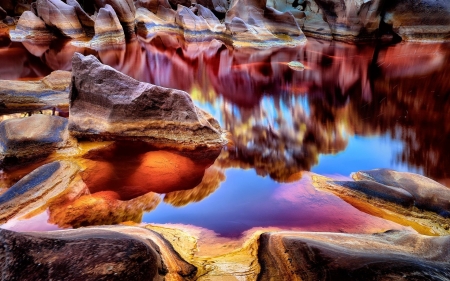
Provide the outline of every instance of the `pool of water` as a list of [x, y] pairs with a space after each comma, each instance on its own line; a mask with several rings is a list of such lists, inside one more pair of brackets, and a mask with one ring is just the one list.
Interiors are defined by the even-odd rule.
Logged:
[[[384, 168], [419, 173], [445, 184], [449, 183], [450, 127], [449, 123], [450, 105], [450, 45], [405, 43], [394, 45], [354, 45], [310, 39], [305, 46], [266, 50], [245, 49], [234, 50], [218, 42], [187, 44], [174, 38], [161, 35], [145, 42], [137, 40], [121, 47], [98, 51], [73, 46], [67, 41], [58, 41], [50, 44], [10, 43], [0, 49], [0, 79], [33, 80], [47, 75], [54, 70], [70, 70], [73, 52], [95, 55], [103, 62], [138, 80], [187, 91], [198, 106], [211, 113], [230, 134], [231, 142], [216, 159], [206, 166], [202, 183], [193, 189], [162, 192], [162, 201], [151, 212], [144, 212], [141, 222], [184, 224], [210, 229], [222, 236], [235, 237], [246, 231], [260, 227], [322, 231], [366, 232], [400, 227], [393, 223], [362, 213], [334, 195], [315, 190], [310, 181], [311, 172], [337, 178], [349, 178], [351, 173], [361, 170]], [[306, 67], [302, 70], [291, 69], [287, 64], [292, 61], [299, 61]]]

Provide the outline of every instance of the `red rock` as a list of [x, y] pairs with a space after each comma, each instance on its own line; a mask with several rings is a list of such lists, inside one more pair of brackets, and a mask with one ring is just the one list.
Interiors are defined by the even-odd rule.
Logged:
[[91, 46], [96, 47], [125, 44], [125, 35], [122, 27], [116, 14], [114, 10], [109, 4], [100, 9], [95, 21], [95, 35], [90, 43]]
[[106, 6], [107, 4], [110, 5], [117, 15], [118, 18], [123, 27], [123, 31], [124, 31], [126, 38], [133, 38], [135, 35], [135, 17], [136, 9], [133, 0], [95, 0], [97, 7], [102, 8]]

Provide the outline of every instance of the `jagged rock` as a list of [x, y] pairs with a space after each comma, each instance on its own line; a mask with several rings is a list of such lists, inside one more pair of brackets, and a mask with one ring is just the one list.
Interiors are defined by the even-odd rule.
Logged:
[[59, 161], [46, 164], [36, 169], [16, 183], [0, 196], [0, 223], [4, 223], [13, 218], [17, 218], [32, 213], [41, 212], [59, 196], [69, 191], [77, 193], [82, 191], [85, 186], [78, 175], [79, 167], [74, 163], [66, 161]]
[[25, 112], [53, 108], [64, 109], [68, 109], [69, 84], [70, 86], [71, 73], [66, 71], [55, 71], [39, 81], [20, 81], [0, 80], [0, 114], [7, 114]]
[[225, 14], [227, 11], [229, 7], [229, 2], [225, 0], [197, 0], [197, 4], [199, 4], [203, 6], [212, 11], [215, 11], [216, 13]]
[[179, 90], [169, 89], [137, 81], [101, 63], [93, 56], [86, 56], [76, 53], [73, 58], [72, 83], [70, 97], [70, 111], [69, 128], [75, 136], [93, 139], [138, 140], [150, 142], [156, 145], [196, 147], [200, 146], [219, 147], [225, 143], [220, 126], [209, 114], [196, 107], [187, 93]]
[[11, 30], [10, 33], [11, 40], [15, 41], [19, 41], [27, 39], [30, 39], [34, 41], [49, 41], [55, 38], [52, 32], [48, 30], [44, 22], [31, 11], [25, 11], [20, 17], [15, 30]]
[[167, 9], [171, 9], [171, 7], [168, 1], [169, 0], [137, 0], [135, 3], [136, 8], [144, 8], [150, 11], [155, 14], [157, 13], [159, 6], [161, 6], [167, 8]]
[[87, 14], [76, 0], [67, 0], [67, 4], [75, 8], [75, 11], [79, 20], [83, 27], [85, 32], [88, 36], [93, 36], [94, 34], [94, 27], [95, 23], [93, 19]]
[[4, 165], [15, 164], [19, 161], [28, 160], [47, 156], [55, 150], [74, 146], [74, 141], [69, 135], [67, 130], [68, 120], [64, 117], [37, 114], [30, 117], [10, 119], [4, 121], [0, 123], [0, 164]]
[[78, 38], [86, 36], [77, 15], [75, 8], [59, 0], [37, 0], [37, 8], [38, 14], [48, 26], [52, 27], [56, 29], [63, 35], [72, 38]]
[[261, 272], [258, 279], [262, 281], [269, 280], [385, 280], [446, 280], [450, 273], [450, 252], [446, 249], [450, 248], [450, 237], [432, 237], [419, 235], [412, 233], [391, 231], [386, 233], [369, 235], [359, 234], [324, 233], [291, 232], [267, 233], [262, 234], [259, 241], [260, 245], [258, 254], [261, 265]]
[[[6, 230], [0, 230], [2, 244], [0, 252], [0, 261], [2, 265], [1, 274], [5, 280], [123, 280], [162, 280], [169, 272], [181, 278], [181, 274], [185, 273], [181, 268], [179, 272], [170, 272], [163, 260], [162, 254], [168, 254], [177, 255], [172, 250], [166, 249], [167, 253], [161, 253], [161, 248], [148, 237], [152, 235], [150, 230], [130, 228], [130, 231], [123, 234], [113, 228], [93, 228], [47, 232], [18, 233]], [[187, 268], [186, 272], [195, 274], [195, 268], [178, 257], [177, 263]], [[137, 234], [132, 234], [134, 230]]]
[[187, 7], [190, 7], [192, 3], [191, 0], [168, 0], [168, 1], [171, 5], [173, 7], [177, 7], [179, 5]]
[[95, 0], [96, 5], [100, 8], [107, 6], [105, 5], [110, 5], [117, 15], [118, 18], [123, 27], [123, 30], [125, 34], [126, 38], [131, 38], [135, 36], [135, 17], [136, 9], [133, 0]]
[[95, 35], [90, 43], [91, 46], [105, 46], [117, 44], [125, 44], [125, 35], [122, 27], [116, 14], [114, 10], [111, 6], [107, 4], [102, 9], [101, 7], [95, 21]]
[[431, 211], [436, 212], [445, 217], [450, 218], [450, 189], [443, 185], [426, 177], [416, 174], [404, 172], [399, 172], [387, 169], [375, 169], [377, 170], [361, 171], [352, 175], [358, 185], [362, 181], [369, 181], [385, 185], [393, 189], [398, 189], [411, 194], [414, 199], [415, 204], [418, 208]]

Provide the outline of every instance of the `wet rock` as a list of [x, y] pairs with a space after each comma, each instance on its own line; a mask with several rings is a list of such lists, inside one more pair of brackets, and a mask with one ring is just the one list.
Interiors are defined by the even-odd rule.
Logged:
[[43, 21], [32, 12], [30, 11], [26, 11], [20, 17], [15, 30], [11, 30], [10, 33], [11, 40], [15, 41], [19, 41], [27, 39], [30, 39], [34, 41], [49, 41], [55, 38], [55, 37], [51, 31], [47, 29], [44, 21]]
[[100, 9], [95, 21], [95, 35], [90, 44], [92, 46], [97, 47], [113, 45], [119, 45], [125, 43], [125, 35], [122, 27], [116, 14], [114, 10], [109, 4]]
[[46, 164], [36, 169], [16, 183], [0, 196], [0, 223], [4, 223], [13, 218], [17, 218], [32, 213], [41, 212], [59, 196], [75, 188], [77, 192], [85, 188], [78, 176], [79, 167], [71, 162], [65, 161], [59, 161]]
[[70, 85], [71, 73], [66, 71], [56, 71], [39, 81], [20, 81], [0, 80], [0, 114], [7, 114], [33, 111], [52, 108], [67, 109], [68, 105], [69, 85]]
[[391, 232], [370, 235], [356, 234], [294, 232], [265, 233], [260, 236], [259, 259], [262, 268], [258, 280], [358, 280], [408, 280], [412, 279], [429, 280], [446, 280], [450, 273], [450, 258], [448, 248], [450, 244], [450, 237], [432, 237], [403, 232]]
[[353, 178], [359, 183], [361, 180], [374, 182], [391, 187], [392, 189], [396, 188], [410, 193], [414, 197], [415, 204], [418, 208], [431, 211], [436, 212], [442, 216], [449, 218], [450, 216], [450, 189], [445, 186], [426, 177], [416, 174], [404, 172], [399, 172], [387, 169], [375, 169], [377, 170], [361, 171], [353, 174]]
[[74, 141], [69, 135], [67, 128], [68, 124], [68, 120], [64, 117], [37, 114], [30, 117], [10, 119], [4, 121], [0, 123], [0, 166], [16, 164], [23, 161], [47, 156], [55, 150], [67, 148], [74, 146]]
[[161, 280], [168, 271], [160, 255], [160, 248], [151, 241], [113, 230], [97, 228], [47, 232], [20, 233], [4, 230], [0, 230], [2, 245], [0, 252], [0, 261], [2, 265], [2, 275], [5, 280], [42, 280], [46, 279], [59, 280]]
[[101, 63], [93, 56], [86, 56], [76, 53], [73, 58], [72, 83], [70, 97], [70, 111], [69, 128], [75, 136], [93, 139], [126, 140], [140, 140], [150, 142], [156, 145], [171, 146], [200, 147], [198, 146], [220, 147], [225, 143], [220, 126], [209, 114], [197, 108], [187, 93], [182, 91], [160, 87], [150, 84], [139, 82]]
[[94, 0], [98, 8], [106, 7], [106, 5], [110, 5], [117, 15], [118, 18], [123, 27], [123, 30], [125, 34], [126, 38], [133, 38], [135, 35], [135, 17], [136, 9], [133, 0], [123, 0], [125, 1], [117, 0]]
[[72, 38], [80, 38], [85, 36], [85, 34], [81, 24], [77, 16], [75, 8], [59, 0], [37, 0], [37, 8], [38, 14], [48, 26], [54, 28], [64, 36]]
[[93, 36], [94, 34], [94, 27], [95, 23], [93, 19], [87, 14], [76, 0], [67, 0], [67, 4], [75, 8], [75, 11], [79, 20], [83, 27], [85, 32], [87, 36]]

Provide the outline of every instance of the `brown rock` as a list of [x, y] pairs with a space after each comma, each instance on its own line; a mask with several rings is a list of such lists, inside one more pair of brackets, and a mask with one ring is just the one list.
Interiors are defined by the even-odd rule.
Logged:
[[46, 26], [44, 21], [43, 21], [33, 13], [30, 11], [25, 11], [21, 16], [19, 20], [15, 29], [10, 31], [11, 40], [15, 41], [19, 41], [27, 39], [30, 39], [34, 41], [49, 41], [55, 38], [52, 32], [48, 30]]
[[108, 3], [105, 7], [101, 8], [100, 9], [95, 21], [95, 35], [90, 44], [95, 47], [98, 46], [119, 45], [125, 43], [125, 35], [122, 27], [116, 14], [114, 10]]
[[0, 80], [0, 114], [7, 114], [33, 111], [52, 108], [56, 108], [64, 110], [68, 108], [68, 98], [71, 73], [66, 71], [56, 71], [45, 77], [40, 81], [20, 81]]
[[125, 34], [126, 38], [133, 38], [135, 35], [135, 17], [136, 9], [133, 0], [123, 0], [125, 1], [117, 0], [95, 0], [97, 7], [101, 8], [106, 6], [108, 3], [116, 13], [119, 20], [123, 27], [123, 30]]
[[78, 38], [86, 36], [77, 15], [75, 8], [59, 0], [37, 0], [37, 8], [38, 14], [44, 21], [47, 25], [56, 29], [64, 36], [72, 38]]
[[135, 3], [136, 8], [144, 8], [150, 11], [155, 14], [157, 13], [159, 6], [166, 7], [164, 8], [171, 9], [171, 7], [168, 1], [169, 0], [136, 0]]
[[450, 237], [432, 237], [402, 232], [391, 231], [386, 233], [369, 235], [359, 234], [324, 233], [291, 232], [265, 233], [260, 236], [259, 259], [262, 268], [258, 280], [309, 280], [313, 281], [320, 280], [446, 280], [450, 273], [449, 255]]
[[57, 116], [37, 114], [30, 117], [11, 119], [6, 120], [0, 123], [0, 158], [2, 166], [7, 165], [16, 164], [25, 160], [29, 160], [41, 157], [45, 157], [56, 150], [74, 146], [74, 141], [69, 135], [67, 129], [68, 119]]
[[196, 2], [201, 5], [212, 11], [215, 11], [216, 13], [225, 14], [227, 11], [229, 7], [229, 2], [225, 0], [197, 0]]
[[67, 4], [75, 8], [75, 11], [79, 20], [83, 27], [85, 32], [88, 36], [93, 36], [94, 34], [94, 27], [95, 23], [93, 19], [87, 14], [76, 0], [67, 0]]
[[171, 6], [175, 8], [176, 7], [179, 5], [187, 7], [190, 7], [192, 3], [191, 0], [168, 0], [168, 1], [171, 5]]
[[72, 86], [70, 96], [70, 111], [69, 128], [74, 135], [91, 139], [140, 140], [150, 142], [156, 145], [195, 147], [203, 146], [220, 147], [226, 142], [222, 135], [222, 131], [217, 122], [207, 113], [196, 107], [187, 93], [182, 91], [164, 88], [150, 84], [139, 82], [101, 63], [94, 57], [75, 54], [73, 58]]

